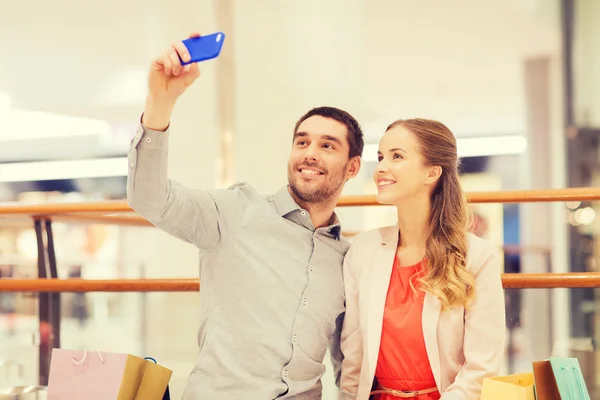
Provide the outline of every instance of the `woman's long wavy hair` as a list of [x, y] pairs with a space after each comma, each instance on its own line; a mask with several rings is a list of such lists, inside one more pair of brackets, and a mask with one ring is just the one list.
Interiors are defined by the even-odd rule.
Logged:
[[471, 217], [465, 195], [459, 183], [458, 161], [456, 140], [450, 129], [440, 122], [426, 119], [407, 119], [395, 121], [385, 131], [401, 126], [412, 132], [418, 140], [424, 161], [427, 166], [441, 166], [442, 173], [431, 195], [430, 226], [431, 230], [426, 243], [427, 270], [417, 279], [420, 289], [439, 298], [444, 310], [459, 305], [467, 306], [474, 300], [474, 278], [466, 267], [468, 243], [467, 232]]

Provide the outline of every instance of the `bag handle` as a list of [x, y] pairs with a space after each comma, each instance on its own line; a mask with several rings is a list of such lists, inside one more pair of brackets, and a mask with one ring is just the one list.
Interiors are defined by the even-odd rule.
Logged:
[[581, 397], [582, 400], [585, 400], [586, 397], [584, 391], [582, 384], [583, 381], [584, 383], [584, 378], [582, 374], [578, 368], [574, 367], [572, 367], [572, 368], [575, 373], [575, 375], [578, 375], [582, 378], [580, 379], [576, 379]]
[[572, 400], [577, 400], [575, 396], [575, 389], [574, 385], [572, 381], [572, 376], [570, 370], [564, 366], [561, 366], [561, 370], [567, 371], [566, 372], [569, 378], [568, 379], [572, 393]]
[[[79, 361], [78, 361], [74, 358], [72, 358], [72, 362], [77, 365], [81, 365], [86, 359], [87, 355], [87, 349], [84, 349], [84, 353], [82, 359]], [[100, 352], [101, 351], [96, 351], [101, 362], [103, 365], [105, 362], [105, 361]]]

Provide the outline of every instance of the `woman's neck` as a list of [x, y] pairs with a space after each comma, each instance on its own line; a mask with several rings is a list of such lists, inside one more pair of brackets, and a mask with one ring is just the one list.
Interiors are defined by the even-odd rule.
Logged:
[[406, 248], [425, 248], [430, 232], [430, 201], [429, 196], [419, 196], [408, 199], [397, 205], [398, 224], [400, 235], [400, 239], [398, 245], [399, 249]]

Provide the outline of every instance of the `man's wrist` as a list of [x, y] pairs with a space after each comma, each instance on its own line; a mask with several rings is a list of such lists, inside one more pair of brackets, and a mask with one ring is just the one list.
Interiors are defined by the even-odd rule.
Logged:
[[171, 103], [159, 102], [148, 97], [144, 110], [141, 121], [144, 126], [150, 129], [158, 131], [166, 131], [169, 126], [171, 116], [174, 106], [175, 105]]

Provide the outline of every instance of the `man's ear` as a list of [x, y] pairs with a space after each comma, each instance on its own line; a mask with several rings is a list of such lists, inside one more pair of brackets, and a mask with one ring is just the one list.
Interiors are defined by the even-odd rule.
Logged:
[[353, 178], [359, 174], [361, 166], [361, 158], [360, 156], [356, 156], [351, 159], [350, 160], [347, 166], [346, 177], [347, 180]]
[[427, 184], [434, 184], [438, 181], [441, 176], [443, 172], [442, 168], [439, 166], [430, 166], [432, 167], [428, 167], [428, 173], [426, 181]]

